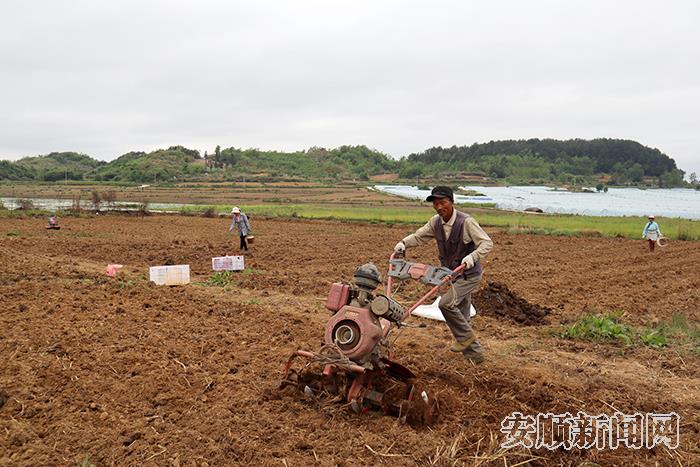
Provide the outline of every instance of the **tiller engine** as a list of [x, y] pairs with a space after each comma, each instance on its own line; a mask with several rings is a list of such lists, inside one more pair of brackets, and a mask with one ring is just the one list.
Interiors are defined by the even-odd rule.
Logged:
[[[453, 270], [404, 261], [391, 255], [385, 293], [375, 291], [382, 282], [379, 271], [374, 264], [368, 263], [356, 268], [353, 284], [333, 283], [325, 305], [333, 314], [326, 325], [323, 345], [319, 351], [297, 350], [290, 358], [285, 367], [282, 387], [293, 386], [308, 396], [337, 398], [348, 404], [357, 413], [376, 410], [398, 417], [402, 421], [414, 424], [432, 424], [437, 416], [438, 402], [416, 383], [417, 378], [410, 370], [392, 360], [392, 333], [406, 326], [405, 321], [413, 310], [435, 293], [441, 285], [448, 283], [463, 267]], [[416, 279], [435, 286], [408, 310], [392, 297], [392, 282], [394, 280]], [[299, 370], [291, 369], [296, 357], [306, 358], [305, 365]]]

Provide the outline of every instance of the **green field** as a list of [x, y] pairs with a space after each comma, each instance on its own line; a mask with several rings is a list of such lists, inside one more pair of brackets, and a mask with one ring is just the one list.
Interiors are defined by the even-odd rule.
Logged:
[[[640, 238], [646, 219], [637, 217], [599, 217], [574, 215], [532, 214], [459, 206], [462, 210], [472, 213], [482, 226], [502, 228], [514, 232], [549, 235]], [[284, 217], [314, 219], [332, 219], [344, 221], [423, 224], [435, 213], [430, 207], [377, 207], [329, 206], [310, 204], [295, 204], [273, 205], [244, 205], [244, 211], [254, 216]], [[672, 218], [657, 218], [664, 236], [670, 239], [691, 240], [700, 240], [700, 221]], [[196, 213], [211, 209], [220, 214], [228, 214], [232, 206], [220, 205], [218, 206], [191, 206], [182, 209], [183, 213]]]
[[[424, 224], [435, 212], [427, 203], [421, 204], [403, 200], [404, 205], [384, 204], [390, 198], [366, 199], [352, 197], [363, 192], [352, 189], [341, 192], [328, 204], [314, 202], [304, 203], [295, 201], [305, 195], [292, 199], [288, 196], [279, 198], [274, 190], [270, 192], [274, 197], [252, 199], [239, 203], [244, 211], [253, 216], [313, 219], [329, 219], [350, 222]], [[640, 238], [646, 219], [639, 217], [602, 217], [565, 214], [542, 214], [497, 210], [492, 205], [476, 204], [467, 204], [457, 206], [464, 211], [470, 213], [485, 227], [494, 227], [516, 233], [569, 236]], [[664, 235], [672, 240], [700, 240], [700, 221], [675, 218], [658, 218], [658, 222]], [[200, 200], [175, 198], [176, 201], [189, 203], [178, 211], [184, 215], [203, 215], [208, 216], [229, 215], [232, 204], [188, 204]], [[47, 216], [54, 213], [39, 210], [23, 211], [10, 211], [0, 206], [0, 217]], [[89, 210], [83, 210], [77, 213], [62, 211], [59, 216], [91, 215]], [[134, 202], [132, 208], [147, 211], [148, 201]], [[318, 195], [313, 190], [306, 188], [311, 195]]]

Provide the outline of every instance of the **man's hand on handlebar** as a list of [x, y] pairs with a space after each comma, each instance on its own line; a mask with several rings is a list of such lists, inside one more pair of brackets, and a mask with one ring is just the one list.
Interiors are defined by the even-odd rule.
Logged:
[[405, 252], [406, 248], [404, 243], [402, 242], [404, 241], [399, 241], [394, 248], [394, 257], [398, 258], [402, 258], [405, 256]]

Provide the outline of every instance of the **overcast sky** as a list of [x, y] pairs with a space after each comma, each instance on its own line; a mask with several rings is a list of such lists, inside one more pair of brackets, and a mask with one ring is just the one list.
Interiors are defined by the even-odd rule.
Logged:
[[12, 159], [58, 151], [78, 151], [106, 161], [132, 150], [149, 151], [178, 144], [212, 153], [216, 145], [292, 151], [314, 146], [335, 147], [344, 144], [363, 144], [398, 158], [434, 146], [466, 145], [500, 139], [541, 138], [626, 138], [654, 147], [674, 158], [681, 169], [700, 174], [700, 1], [539, 1], [384, 1], [380, 0], [196, 1], [3, 0], [0, 19], [0, 159]]

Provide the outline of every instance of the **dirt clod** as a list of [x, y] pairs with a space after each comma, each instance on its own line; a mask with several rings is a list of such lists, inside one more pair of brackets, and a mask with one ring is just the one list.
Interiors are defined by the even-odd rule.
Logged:
[[139, 432], [135, 432], [137, 433], [134, 433], [128, 437], [126, 439], [122, 444], [125, 446], [129, 446], [135, 442], [143, 437], [143, 434]]
[[485, 315], [493, 316], [499, 318], [504, 318], [508, 320], [525, 326], [540, 325], [547, 324], [546, 317], [553, 311], [549, 308], [530, 303], [510, 290], [506, 285], [498, 282], [488, 282], [485, 287], [478, 291], [474, 296], [474, 301], [479, 312]]

